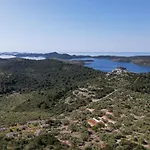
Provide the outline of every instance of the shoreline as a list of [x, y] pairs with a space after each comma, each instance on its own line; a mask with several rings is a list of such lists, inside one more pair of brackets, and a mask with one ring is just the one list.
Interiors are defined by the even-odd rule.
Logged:
[[[85, 55], [74, 55], [66, 54], [62, 54], [55, 52], [51, 53], [19, 53], [0, 53], [0, 59], [12, 59], [19, 58], [26, 59], [37, 60], [52, 59], [52, 58], [64, 60], [79, 59], [84, 58], [88, 60], [81, 60], [83, 61], [89, 63], [87, 62], [92, 62], [91, 58], [104, 59], [108, 59], [113, 61], [116, 62], [133, 63], [133, 64], [148, 67], [150, 67], [150, 55], [127, 56], [108, 55], [99, 55], [95, 56]], [[148, 52], [147, 54], [149, 54]]]

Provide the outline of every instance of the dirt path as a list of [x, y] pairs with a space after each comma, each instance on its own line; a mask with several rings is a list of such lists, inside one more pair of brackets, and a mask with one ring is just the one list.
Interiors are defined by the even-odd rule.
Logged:
[[107, 98], [112, 95], [119, 90], [117, 89], [112, 92], [108, 94], [100, 99], [92, 100], [93, 102], [97, 102], [106, 98]]
[[38, 136], [40, 135], [40, 131], [42, 130], [39, 129], [37, 130], [36, 131], [35, 135]]

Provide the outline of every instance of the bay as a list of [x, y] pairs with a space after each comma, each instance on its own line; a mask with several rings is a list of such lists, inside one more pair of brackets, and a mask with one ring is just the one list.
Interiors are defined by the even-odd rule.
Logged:
[[[116, 68], [118, 67], [122, 67], [126, 68], [129, 72], [140, 73], [145, 73], [150, 72], [150, 67], [142, 66], [131, 63], [125, 62], [116, 62], [108, 59], [104, 59], [90, 58], [86, 57], [88, 58], [80, 58], [76, 60], [85, 60], [85, 63], [84, 66], [92, 68], [96, 70], [99, 70], [105, 72], [110, 72]], [[93, 60], [91, 61], [86, 61], [87, 60]]]

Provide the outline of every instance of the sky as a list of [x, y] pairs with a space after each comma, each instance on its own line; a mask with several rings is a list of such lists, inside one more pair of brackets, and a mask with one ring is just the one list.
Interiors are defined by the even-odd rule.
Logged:
[[60, 52], [150, 52], [150, 0], [0, 0], [0, 52], [51, 52], [55, 51]]

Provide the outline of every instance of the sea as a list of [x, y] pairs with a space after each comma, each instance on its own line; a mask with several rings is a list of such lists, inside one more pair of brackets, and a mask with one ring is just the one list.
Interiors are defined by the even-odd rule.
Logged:
[[[115, 62], [111, 60], [107, 59], [104, 59], [90, 58], [87, 56], [97, 56], [101, 55], [106, 56], [106, 55], [115, 56], [127, 56], [125, 57], [132, 56], [150, 56], [150, 52], [120, 52], [122, 53], [116, 52], [79, 52], [75, 52], [73, 53], [69, 53], [67, 54], [74, 55], [85, 55], [88, 57], [86, 58], [80, 58], [76, 60], [89, 60], [91, 59], [92, 61], [85, 62], [84, 66], [85, 65], [87, 67], [93, 68], [93, 69], [105, 72], [110, 72], [116, 68], [117, 67], [122, 67], [126, 68], [129, 72], [140, 73], [145, 73], [150, 72], [150, 67], [142, 66], [131, 63], [123, 62]], [[41, 60], [45, 59], [45, 58], [41, 56], [42, 57], [23, 57], [24, 59]], [[0, 55], [0, 58], [8, 59], [11, 58], [15, 58], [15, 56], [11, 55]]]
[[109, 55], [110, 56], [127, 56], [125, 57], [132, 56], [150, 56], [150, 52], [69, 52], [66, 54], [75, 55], [80, 55], [95, 56], [104, 55], [105, 56]]
[[[108, 59], [104, 59], [90, 58], [82, 58], [80, 59], [80, 58], [76, 60], [85, 60], [84, 66], [92, 68], [96, 70], [102, 71], [105, 72], [110, 72], [116, 68], [118, 67], [122, 67], [126, 68], [129, 72], [138, 73], [145, 73], [150, 72], [150, 67], [143, 66], [134, 64], [129, 62], [116, 62]], [[87, 61], [86, 63], [86, 60], [93, 60], [91, 61]]]

